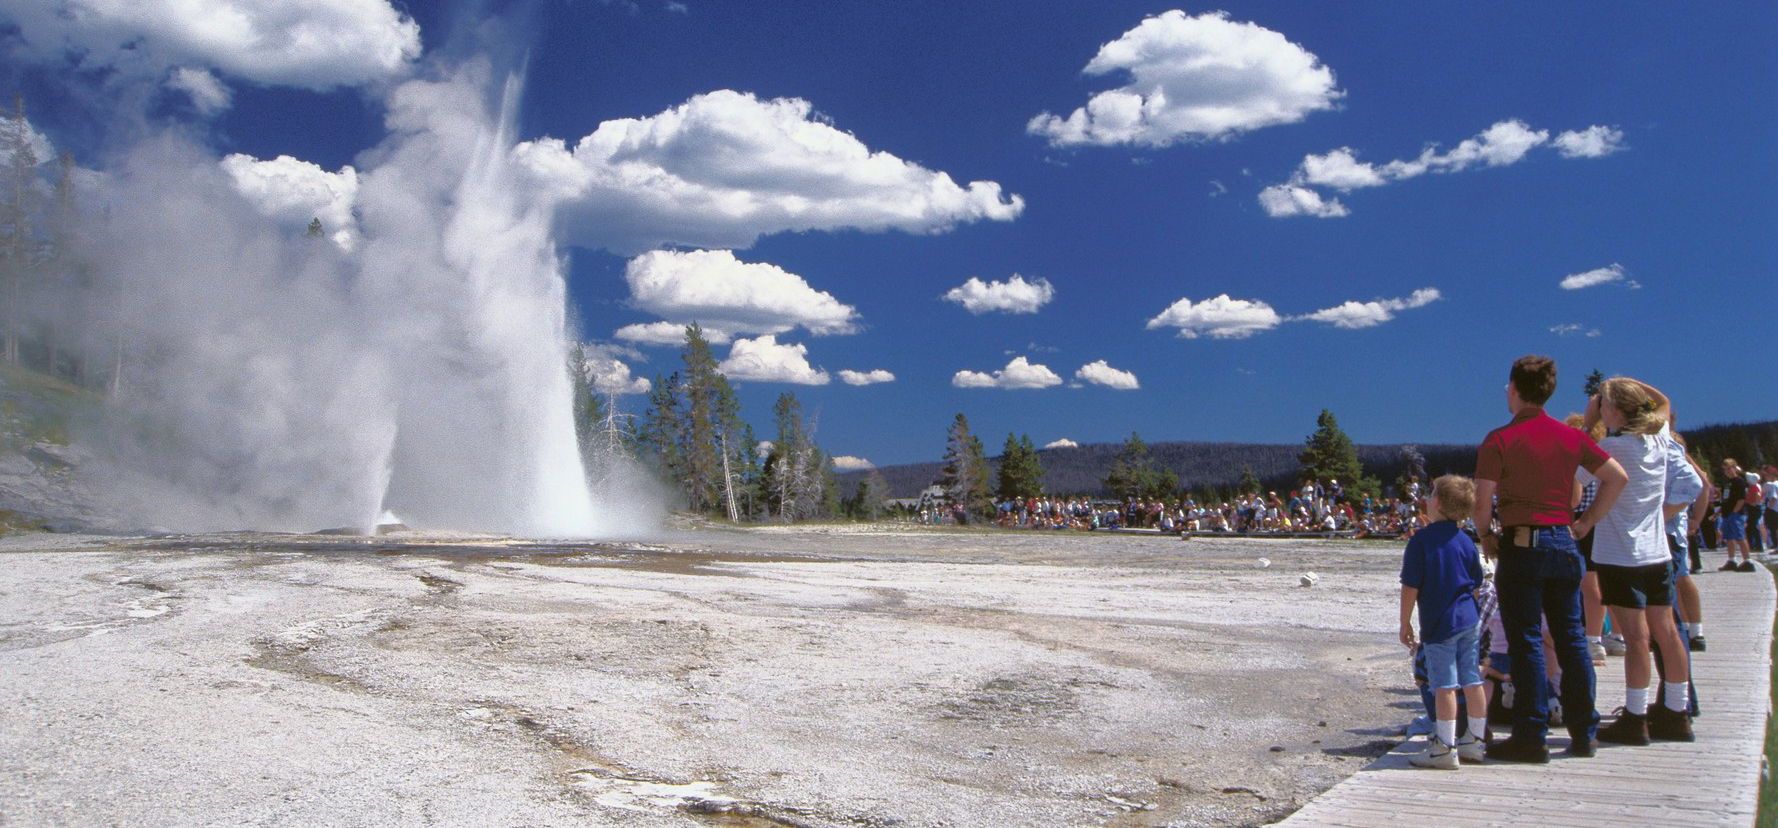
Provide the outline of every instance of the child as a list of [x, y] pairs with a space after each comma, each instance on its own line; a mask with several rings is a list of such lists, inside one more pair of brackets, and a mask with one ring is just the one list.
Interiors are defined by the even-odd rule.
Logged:
[[[1475, 495], [1473, 480], [1448, 474], [1433, 481], [1429, 510], [1439, 519], [1415, 534], [1406, 545], [1401, 572], [1400, 641], [1410, 649], [1418, 644], [1411, 620], [1417, 604], [1429, 682], [1436, 692], [1435, 732], [1423, 753], [1411, 759], [1414, 766], [1457, 770], [1460, 760], [1480, 762], [1485, 754], [1484, 734], [1487, 704], [1479, 668], [1479, 611], [1475, 594], [1482, 581], [1480, 556], [1473, 542], [1456, 524], [1471, 512]], [[1467, 732], [1460, 741], [1457, 736], [1457, 690], [1462, 689], [1469, 717]]]

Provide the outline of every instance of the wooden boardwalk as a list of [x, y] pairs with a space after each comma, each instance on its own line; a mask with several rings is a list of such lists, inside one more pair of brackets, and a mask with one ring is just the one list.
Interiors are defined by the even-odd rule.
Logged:
[[[1416, 737], [1318, 797], [1280, 824], [1290, 826], [1377, 826], [1392, 823], [1472, 826], [1522, 824], [1553, 826], [1645, 825], [1666, 826], [1754, 825], [1761, 774], [1765, 727], [1770, 706], [1771, 644], [1775, 595], [1773, 579], [1763, 568], [1758, 573], [1708, 572], [1695, 576], [1703, 596], [1708, 652], [1693, 655], [1701, 714], [1694, 722], [1696, 743], [1656, 742], [1646, 747], [1602, 745], [1594, 759], [1567, 758], [1567, 733], [1556, 727], [1550, 736], [1551, 761], [1547, 766], [1491, 762], [1451, 772], [1412, 768], [1407, 759], [1424, 748], [1424, 737]], [[1623, 699], [1622, 659], [1611, 658], [1598, 670], [1597, 705], [1606, 722]]]

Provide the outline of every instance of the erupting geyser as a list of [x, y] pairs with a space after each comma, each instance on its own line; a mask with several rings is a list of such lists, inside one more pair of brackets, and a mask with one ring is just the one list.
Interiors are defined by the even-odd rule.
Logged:
[[416, 528], [446, 528], [568, 538], [601, 532], [573, 425], [564, 278], [551, 231], [551, 205], [525, 189], [508, 161], [517, 82], [507, 81], [497, 111], [488, 105], [489, 70], [477, 62], [442, 80], [409, 80], [388, 95], [388, 139], [359, 158], [354, 229], [344, 244], [291, 232], [254, 211], [209, 155], [173, 138], [141, 144], [91, 188], [104, 216], [91, 233], [96, 264], [114, 277], [117, 335], [128, 343], [123, 385], [97, 438], [107, 465], [100, 478], [119, 509], [137, 522], [180, 529], [313, 529], [331, 526], [369, 527], [388, 509]]

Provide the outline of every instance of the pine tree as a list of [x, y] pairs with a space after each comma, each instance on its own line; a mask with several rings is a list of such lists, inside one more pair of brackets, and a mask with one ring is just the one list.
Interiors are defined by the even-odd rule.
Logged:
[[1606, 377], [1599, 369], [1595, 368], [1589, 374], [1586, 378], [1583, 389], [1584, 395], [1588, 399], [1597, 394]]
[[724, 506], [734, 518], [736, 502], [734, 469], [740, 462], [742, 427], [739, 416], [739, 405], [728, 379], [721, 373], [710, 345], [698, 324], [694, 323], [686, 327], [686, 338], [680, 354], [685, 368], [682, 383], [684, 399], [681, 442], [683, 454], [681, 479], [689, 507], [695, 511], [708, 511]]
[[1115, 458], [1112, 467], [1102, 482], [1114, 497], [1121, 499], [1135, 498], [1147, 500], [1160, 500], [1176, 495], [1179, 485], [1177, 474], [1169, 469], [1161, 469], [1155, 463], [1146, 444], [1137, 433], [1132, 432]]
[[325, 238], [323, 225], [317, 216], [313, 218], [307, 228], [305, 235], [306, 238], [315, 239], [321, 239]]
[[1017, 439], [1009, 432], [1002, 453], [996, 487], [996, 497], [1001, 500], [1034, 498], [1043, 495], [1043, 469], [1034, 444], [1028, 434]]
[[953, 504], [960, 506], [970, 515], [989, 515], [993, 508], [989, 486], [987, 462], [980, 441], [970, 431], [967, 419], [964, 414], [958, 412], [947, 434], [947, 443], [940, 483]]
[[1354, 445], [1350, 439], [1340, 428], [1334, 416], [1329, 410], [1323, 409], [1317, 419], [1318, 427], [1305, 441], [1305, 449], [1299, 456], [1303, 479], [1323, 481], [1339, 480], [1348, 499], [1360, 498], [1365, 494], [1378, 495], [1379, 487], [1377, 481], [1365, 476]]

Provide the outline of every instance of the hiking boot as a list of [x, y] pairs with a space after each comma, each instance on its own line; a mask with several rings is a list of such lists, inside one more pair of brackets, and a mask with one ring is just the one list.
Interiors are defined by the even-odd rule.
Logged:
[[1484, 760], [1486, 745], [1482, 739], [1473, 734], [1466, 734], [1458, 739], [1455, 751], [1460, 761], [1466, 763], [1479, 763]]
[[1731, 558], [1720, 567], [1718, 571], [1736, 571], [1738, 567], [1734, 559]]
[[1598, 739], [1582, 740], [1571, 736], [1571, 741], [1566, 753], [1572, 758], [1591, 758], [1595, 756], [1598, 745]]
[[1742, 572], [1752, 572], [1756, 571], [1756, 565], [1750, 560], [1743, 560], [1737, 568], [1737, 571]]
[[1690, 652], [1705, 652], [1707, 646], [1705, 637], [1702, 635], [1696, 635], [1690, 638], [1689, 645]]
[[1588, 647], [1590, 656], [1595, 666], [1603, 666], [1608, 653], [1602, 641], [1589, 641]]
[[1427, 745], [1423, 752], [1410, 758], [1410, 763], [1417, 767], [1447, 770], [1455, 770], [1459, 768], [1459, 756], [1456, 750], [1435, 736], [1428, 739]]
[[1649, 744], [1648, 717], [1629, 713], [1623, 708], [1618, 708], [1616, 720], [1611, 724], [1598, 729], [1597, 737], [1600, 742], [1635, 746], [1645, 746]]
[[1604, 637], [1603, 641], [1603, 645], [1608, 655], [1615, 657], [1622, 657], [1627, 651], [1627, 646], [1622, 636], [1618, 634], [1614, 633]]
[[1652, 739], [1666, 741], [1695, 742], [1689, 714], [1681, 711], [1673, 711], [1662, 705], [1655, 705], [1649, 709], [1647, 717], [1648, 736]]
[[1546, 746], [1519, 739], [1515, 737], [1494, 743], [1486, 748], [1485, 755], [1488, 760], [1525, 763], [1549, 763], [1549, 754]]

